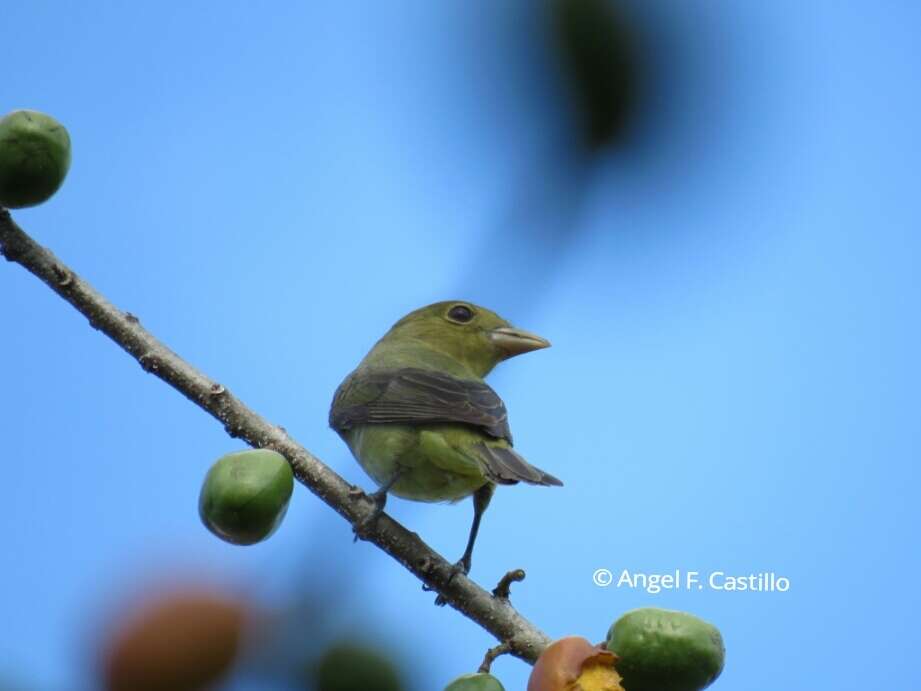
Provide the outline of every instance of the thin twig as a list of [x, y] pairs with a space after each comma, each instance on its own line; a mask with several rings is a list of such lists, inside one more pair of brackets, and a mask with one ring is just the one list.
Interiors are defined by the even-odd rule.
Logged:
[[[0, 252], [10, 261], [18, 263], [45, 283], [86, 317], [92, 327], [103, 332], [137, 360], [144, 370], [158, 377], [222, 423], [230, 436], [242, 439], [253, 447], [274, 449], [287, 458], [297, 479], [355, 527], [373, 511], [373, 503], [298, 443], [282, 428], [272, 424], [247, 407], [224, 386], [195, 369], [143, 328], [133, 314], [119, 310], [51, 253], [34, 242], [13, 220], [6, 209], [0, 208]], [[548, 637], [503, 600], [495, 598], [462, 574], [456, 574], [451, 564], [422, 541], [417, 534], [409, 531], [384, 513], [362, 536], [395, 559], [454, 607], [507, 645], [510, 653], [532, 664], [550, 641]]]
[[492, 592], [494, 597], [505, 601], [509, 601], [511, 584], [514, 582], [519, 582], [524, 580], [526, 575], [524, 569], [516, 569], [506, 573], [497, 585]]
[[502, 643], [486, 651], [482, 664], [478, 667], [478, 672], [487, 674], [490, 672], [492, 663], [497, 657], [511, 652], [507, 643]]

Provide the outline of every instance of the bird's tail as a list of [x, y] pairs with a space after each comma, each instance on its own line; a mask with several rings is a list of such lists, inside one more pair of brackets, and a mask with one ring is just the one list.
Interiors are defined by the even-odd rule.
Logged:
[[490, 480], [498, 484], [515, 484], [521, 481], [534, 485], [555, 486], [562, 486], [562, 481], [530, 464], [511, 448], [479, 444], [480, 457], [484, 460], [486, 473]]

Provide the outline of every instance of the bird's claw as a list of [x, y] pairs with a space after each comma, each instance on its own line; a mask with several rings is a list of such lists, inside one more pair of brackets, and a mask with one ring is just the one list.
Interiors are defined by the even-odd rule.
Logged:
[[365, 539], [381, 515], [383, 514], [387, 499], [387, 489], [383, 489], [367, 496], [374, 504], [371, 513], [353, 525], [353, 542], [357, 542], [360, 539]]
[[[468, 575], [471, 567], [471, 560], [466, 555], [451, 567], [452, 568], [445, 585], [450, 585], [454, 578], [459, 574]], [[447, 600], [443, 595], [439, 594], [436, 598], [435, 605], [441, 607], [447, 604]], [[426, 586], [422, 586], [424, 590], [433, 590]]]
[[361, 539], [366, 539], [377, 520], [378, 515], [372, 515], [353, 524], [353, 543], [357, 542]]

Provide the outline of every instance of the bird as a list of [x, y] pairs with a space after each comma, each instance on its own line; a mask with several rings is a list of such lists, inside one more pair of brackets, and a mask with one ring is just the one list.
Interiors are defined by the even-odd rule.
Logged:
[[353, 372], [347, 375], [335, 392], [329, 414], [329, 423], [379, 489], [371, 495], [375, 509], [356, 529], [356, 536], [380, 517], [389, 494], [421, 502], [456, 502], [472, 495], [474, 512], [465, 551], [454, 570], [468, 575], [481, 519], [498, 485], [526, 484], [562, 487], [561, 480], [529, 463], [514, 450], [506, 407], [496, 392], [483, 380], [497, 364], [512, 357], [551, 346], [549, 340], [515, 327], [491, 310], [460, 299], [429, 304], [404, 316], [375, 344]]

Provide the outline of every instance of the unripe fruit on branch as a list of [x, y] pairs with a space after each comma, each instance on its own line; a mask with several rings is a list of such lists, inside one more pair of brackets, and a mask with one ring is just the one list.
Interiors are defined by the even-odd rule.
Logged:
[[218, 460], [210, 469], [203, 484], [199, 501], [199, 513], [204, 524], [213, 533], [225, 541], [240, 545], [251, 545], [270, 537], [279, 526], [286, 512], [293, 489], [293, 474], [289, 464], [282, 455], [270, 450], [258, 449], [227, 454]]
[[614, 666], [617, 656], [600, 645], [593, 645], [584, 638], [572, 636], [558, 640], [546, 648], [537, 661], [528, 682], [527, 691], [625, 691], [620, 682], [621, 678]]
[[506, 691], [501, 683], [493, 675], [486, 673], [474, 673], [472, 674], [465, 674], [451, 682], [443, 691]]
[[11, 113], [0, 119], [0, 206], [19, 208], [34, 206], [47, 200], [59, 189], [69, 169], [71, 157], [70, 137], [63, 125], [53, 118], [37, 111], [19, 110]]
[[617, 668], [623, 677], [623, 684], [628, 691], [698, 691], [710, 685], [720, 674], [724, 664], [725, 650], [720, 632], [716, 627], [688, 613], [654, 608], [643, 608], [628, 612], [615, 622], [609, 630], [606, 643], [607, 647], [619, 657]]

